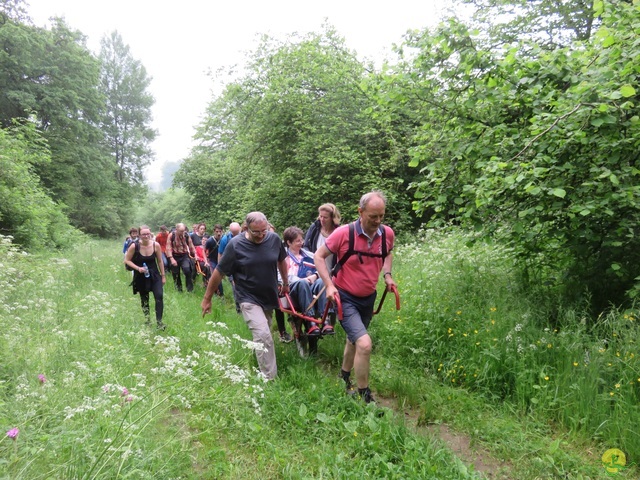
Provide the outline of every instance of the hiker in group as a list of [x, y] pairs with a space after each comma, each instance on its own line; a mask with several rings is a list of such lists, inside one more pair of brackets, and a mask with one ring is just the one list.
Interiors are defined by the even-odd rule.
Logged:
[[195, 248], [184, 223], [178, 223], [173, 231], [167, 237], [166, 255], [169, 262], [176, 290], [182, 293], [182, 282], [180, 274], [181, 269], [184, 274], [186, 282], [186, 288], [188, 292], [193, 292], [193, 269], [195, 268], [193, 262], [195, 258]]
[[218, 264], [221, 258], [228, 243], [231, 239], [241, 233], [241, 225], [237, 222], [231, 222], [229, 226], [229, 230], [222, 237], [219, 242], [218, 249]]
[[193, 244], [195, 248], [203, 244], [203, 238], [206, 232], [206, 226], [203, 222], [198, 224], [194, 225], [193, 231], [189, 234]]
[[[193, 225], [192, 231], [188, 232], [193, 244], [195, 248], [197, 248], [203, 245], [204, 237], [206, 230], [206, 225], [203, 223], [198, 223]], [[194, 282], [200, 272], [199, 267], [197, 259], [192, 259], [192, 274]]]
[[[326, 239], [326, 244], [318, 249], [314, 257], [317, 270], [326, 287], [326, 298], [333, 302], [338, 293], [342, 305], [343, 317], [341, 324], [347, 335], [341, 372], [348, 394], [355, 393], [350, 378], [351, 370], [354, 370], [359, 395], [367, 403], [374, 402], [369, 385], [370, 360], [372, 341], [367, 330], [373, 315], [377, 284], [382, 270], [387, 290], [391, 290], [396, 285], [392, 277], [392, 252], [395, 235], [391, 228], [382, 224], [386, 208], [386, 199], [382, 192], [375, 191], [362, 195], [358, 208], [359, 218], [353, 223], [339, 227]], [[337, 256], [337, 264], [332, 277], [326, 264], [326, 259], [332, 254]]]
[[[315, 254], [318, 249], [325, 244], [326, 240], [333, 231], [340, 226], [341, 216], [337, 207], [331, 203], [324, 203], [318, 209], [318, 217], [310, 226], [305, 235], [303, 248]], [[330, 272], [333, 269], [337, 258], [332, 254], [327, 257], [325, 262]], [[329, 324], [335, 327], [336, 319], [336, 314], [335, 310], [332, 306], [329, 311]]]
[[[210, 273], [214, 271], [218, 263], [218, 256], [219, 246], [223, 232], [223, 228], [219, 223], [213, 226], [213, 233], [207, 240], [204, 245], [204, 250], [209, 265]], [[221, 282], [216, 293], [218, 296], [223, 297], [223, 287]]]
[[134, 242], [138, 240], [139, 236], [139, 229], [135, 227], [133, 227], [129, 230], [129, 234], [126, 238], [123, 245], [123, 254], [127, 254], [126, 253], [130, 245]]
[[[303, 248], [311, 252], [315, 253], [319, 248], [325, 244], [326, 240], [336, 228], [340, 227], [341, 217], [338, 209], [333, 203], [325, 203], [318, 208], [318, 217], [309, 228], [305, 236]], [[330, 271], [333, 267], [335, 262], [335, 255], [330, 255], [327, 259], [327, 265]]]
[[[241, 233], [242, 233], [242, 229], [241, 225], [237, 222], [231, 222], [229, 226], [229, 230], [221, 239], [218, 246], [218, 263], [219, 263], [230, 240]], [[231, 285], [234, 298], [236, 298], [235, 291], [233, 276], [229, 274], [228, 279]], [[235, 304], [237, 313], [241, 313], [239, 305], [236, 299]]]
[[203, 278], [203, 285], [205, 289], [209, 279], [211, 275], [211, 271], [205, 250], [205, 244], [209, 237], [207, 234], [204, 234], [202, 240], [202, 244], [195, 247], [196, 275], [200, 274]]
[[278, 296], [278, 270], [283, 281], [282, 289], [284, 293], [288, 291], [288, 274], [285, 260], [286, 252], [279, 236], [269, 231], [267, 217], [262, 212], [251, 212], [246, 216], [247, 231], [233, 238], [228, 244], [209, 282], [201, 305], [203, 316], [211, 311], [212, 298], [224, 275], [233, 275], [235, 284], [235, 293], [244, 319], [252, 333], [253, 341], [262, 345], [261, 349], [256, 349], [256, 356], [260, 370], [267, 380], [275, 379], [277, 372], [277, 366], [273, 338], [270, 330], [272, 311], [279, 307]]
[[133, 271], [133, 294], [139, 293], [143, 312], [146, 319], [146, 323], [150, 324], [149, 292], [153, 292], [155, 301], [155, 309], [157, 328], [162, 330], [166, 329], [163, 323], [163, 289], [166, 279], [164, 265], [162, 259], [162, 250], [160, 244], [152, 240], [152, 233], [148, 226], [144, 225], [139, 228], [140, 240], [131, 244], [127, 250], [124, 262], [127, 267]]
[[168, 229], [165, 225], [160, 225], [160, 232], [156, 236], [154, 240], [160, 244], [162, 251], [162, 255], [163, 263], [165, 267], [165, 270], [169, 268], [168, 265], [168, 261], [166, 255], [166, 249], [167, 239], [169, 234]]
[[[312, 253], [302, 248], [304, 232], [300, 228], [293, 226], [285, 229], [283, 236], [287, 251], [287, 261], [290, 297], [298, 313], [318, 319], [322, 317], [326, 304], [326, 297], [324, 293], [324, 285], [315, 268]], [[321, 331], [317, 324], [307, 320], [306, 327], [308, 337], [333, 334], [334, 330], [329, 321], [325, 321]], [[309, 308], [312, 302], [313, 306]]]

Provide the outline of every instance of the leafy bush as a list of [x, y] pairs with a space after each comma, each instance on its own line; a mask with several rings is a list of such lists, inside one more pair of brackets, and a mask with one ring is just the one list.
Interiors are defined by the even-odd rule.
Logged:
[[73, 238], [80, 234], [70, 224], [61, 206], [53, 201], [41, 185], [38, 177], [33, 170], [34, 165], [50, 162], [48, 150], [36, 132], [34, 125], [28, 123], [11, 129], [0, 129], [0, 231], [13, 235], [14, 241], [27, 248], [34, 249], [49, 247], [62, 247], [70, 244]]

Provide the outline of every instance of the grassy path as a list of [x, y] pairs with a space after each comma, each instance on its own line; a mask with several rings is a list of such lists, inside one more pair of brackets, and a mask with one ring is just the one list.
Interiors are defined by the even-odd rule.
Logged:
[[[276, 343], [280, 378], [266, 385], [257, 378], [247, 329], [229, 299], [215, 304], [212, 315], [201, 319], [199, 306], [203, 289], [199, 284], [193, 294], [175, 292], [170, 281], [165, 290], [165, 333], [144, 325], [137, 296], [132, 296], [117, 244], [95, 241], [62, 258], [17, 258], [3, 277], [1, 321], [0, 420], [6, 429], [19, 428], [19, 437], [0, 440], [0, 479], [79, 478], [273, 479], [333, 478], [605, 478], [594, 445], [581, 445], [533, 418], [517, 418], [506, 405], [498, 406], [461, 389], [444, 386], [434, 378], [404, 367], [401, 359], [385, 356], [383, 348], [373, 352], [372, 382], [386, 415], [379, 417], [378, 410], [347, 398], [337, 377], [344, 339], [342, 332], [321, 342], [318, 358], [300, 359], [294, 346]], [[392, 322], [393, 312], [383, 312], [375, 322]]]

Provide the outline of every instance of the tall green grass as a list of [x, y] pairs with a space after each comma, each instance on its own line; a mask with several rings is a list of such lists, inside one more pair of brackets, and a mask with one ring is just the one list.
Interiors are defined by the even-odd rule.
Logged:
[[[467, 459], [459, 459], [441, 442], [404, 424], [403, 415], [348, 399], [338, 378], [345, 333], [321, 340], [318, 358], [301, 359], [293, 345], [276, 344], [279, 378], [265, 385], [257, 371], [248, 330], [234, 308], [228, 287], [225, 302], [215, 300], [212, 314], [202, 320], [199, 307], [203, 291], [199, 282], [193, 294], [175, 292], [170, 277], [165, 290], [165, 333], [145, 324], [138, 298], [132, 294], [118, 244], [86, 240], [73, 251], [47, 257], [22, 254], [6, 237], [0, 237], [0, 428], [20, 430], [15, 440], [4, 434], [0, 440], [0, 479], [167, 478], [254, 478], [479, 478]], [[389, 299], [370, 327], [374, 342], [371, 382], [378, 394], [397, 398], [399, 407], [417, 407], [422, 424], [445, 422], [465, 432], [504, 463], [500, 478], [605, 478], [598, 458], [609, 446], [624, 450], [630, 462], [637, 462], [639, 413], [638, 317], [635, 311], [611, 311], [593, 323], [580, 309], [563, 308], [561, 316], [548, 320], [547, 298], [520, 289], [511, 252], [499, 246], [473, 243], [459, 231], [423, 232], [414, 243], [401, 245], [395, 250], [394, 275], [400, 286], [403, 310], [395, 312]]]
[[[396, 248], [394, 276], [401, 285], [403, 308], [395, 320], [375, 323], [374, 333], [378, 339], [379, 358], [392, 359], [404, 368], [436, 378], [443, 383], [479, 393], [497, 403], [508, 402], [520, 416], [531, 416], [551, 422], [569, 431], [575, 440], [596, 439], [601, 449], [615, 447], [625, 451], [630, 461], [637, 462], [640, 449], [640, 361], [638, 349], [638, 309], [622, 310], [613, 308], [594, 321], [580, 308], [564, 306], [559, 317], [550, 318], [547, 306], [551, 299], [520, 288], [512, 252], [498, 245], [472, 243], [470, 237], [457, 230], [425, 231], [414, 242]], [[420, 403], [421, 396], [406, 388], [413, 402]], [[392, 391], [394, 380], [382, 378]]]
[[[0, 440], [0, 479], [79, 479], [348, 478], [478, 478], [477, 474], [437, 441], [411, 431], [391, 411], [381, 417], [378, 410], [346, 397], [335, 375], [327, 375], [315, 359], [300, 359], [292, 345], [277, 344], [280, 377], [267, 385], [257, 371], [247, 327], [235, 313], [231, 299], [216, 302], [212, 314], [203, 320], [200, 315], [201, 284], [193, 294], [175, 292], [170, 279], [165, 289], [165, 332], [145, 324], [137, 295], [133, 297], [118, 245], [112, 242], [83, 241], [75, 250], [47, 257], [22, 254], [6, 237], [0, 238], [0, 425], [8, 432], [20, 431], [14, 438], [3, 434]], [[344, 336], [322, 341], [320, 361], [337, 364]]]

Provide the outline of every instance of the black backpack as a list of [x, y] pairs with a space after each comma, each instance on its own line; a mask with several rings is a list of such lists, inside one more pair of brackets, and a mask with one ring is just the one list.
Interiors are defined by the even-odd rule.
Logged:
[[[135, 251], [134, 255], [131, 260], [132, 261], [135, 263], [135, 260], [139, 254], [139, 243], [137, 239], [132, 242], [135, 244]], [[125, 267], [127, 271], [133, 271], [134, 269], [127, 264], [125, 264]]]

